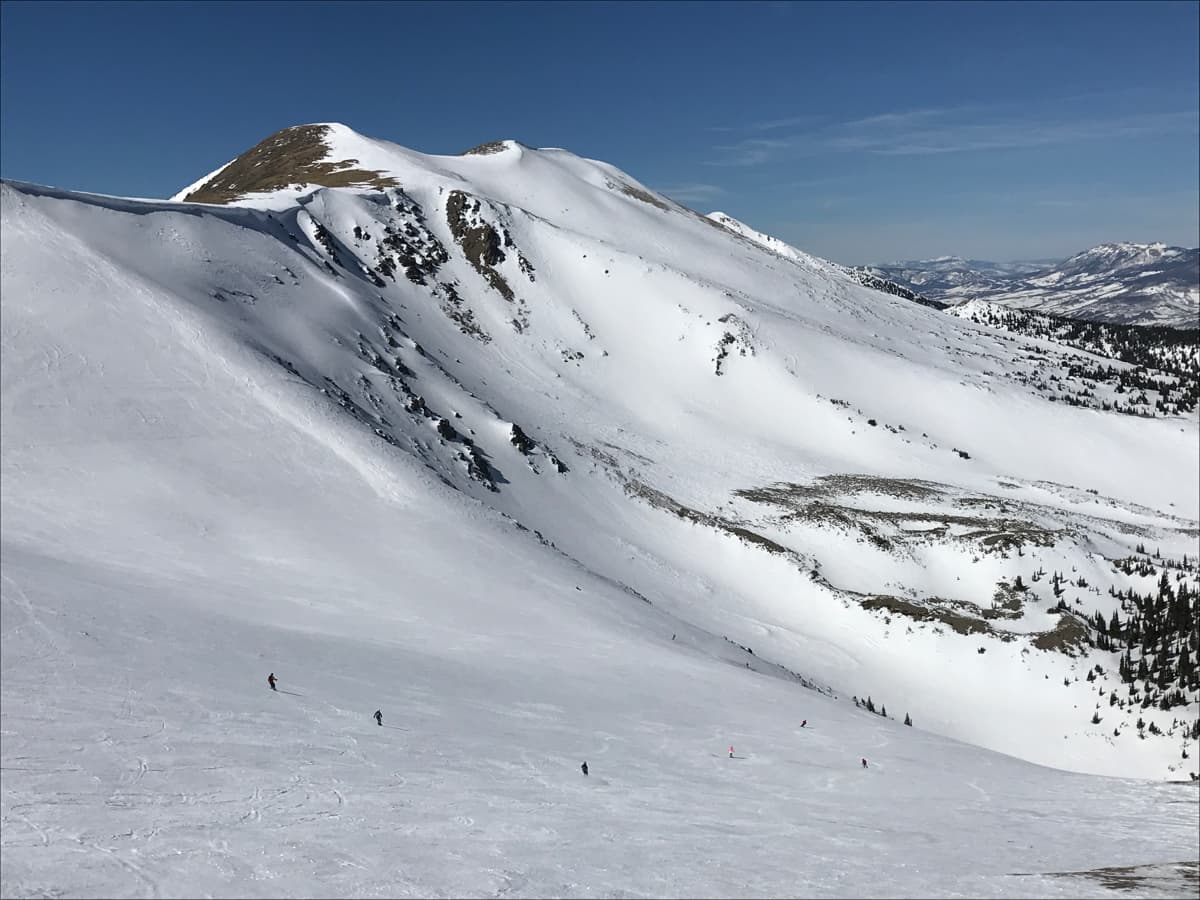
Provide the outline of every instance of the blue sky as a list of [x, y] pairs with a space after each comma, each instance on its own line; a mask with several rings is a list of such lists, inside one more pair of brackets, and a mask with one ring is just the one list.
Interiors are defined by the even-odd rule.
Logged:
[[5, 177], [114, 194], [164, 198], [284, 126], [316, 121], [341, 121], [361, 132], [429, 153], [454, 153], [486, 141], [508, 137], [608, 161], [701, 212], [719, 209], [818, 255], [853, 264], [950, 254], [1000, 260], [1064, 256], [1108, 239], [1200, 244], [1200, 53], [1200, 3], [1180, 3], [531, 3], [63, 3], [5, 0], [0, 8], [0, 173]]

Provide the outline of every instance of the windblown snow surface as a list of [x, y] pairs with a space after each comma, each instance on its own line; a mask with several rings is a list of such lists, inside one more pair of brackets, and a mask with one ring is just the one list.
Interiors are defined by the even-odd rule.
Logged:
[[[1058, 622], [1046, 582], [994, 632], [968, 632], [862, 605], [880, 595], [988, 608], [999, 579], [1057, 569], [1107, 588], [1113, 560], [1144, 540], [1175, 556], [1196, 551], [1198, 423], [1052, 406], [1011, 376], [1015, 347], [1053, 359], [1055, 345], [1016, 339], [856, 285], [833, 267], [783, 258], [654, 194], [613, 167], [508, 142], [490, 154], [431, 158], [329, 126], [331, 153], [398, 180], [388, 191], [310, 186], [213, 205], [119, 200], [5, 181], [2, 189], [2, 890], [3, 896], [1031, 896], [1194, 896], [1198, 853], [1195, 748], [1181, 734], [1139, 739], [1130, 716], [1169, 724], [1184, 711], [1118, 710], [1099, 700], [1117, 656], [1083, 647], [1073, 656], [1031, 645]], [[1105, 591], [1070, 591], [1084, 613], [1113, 609]], [[888, 719], [851, 702], [871, 694]]]

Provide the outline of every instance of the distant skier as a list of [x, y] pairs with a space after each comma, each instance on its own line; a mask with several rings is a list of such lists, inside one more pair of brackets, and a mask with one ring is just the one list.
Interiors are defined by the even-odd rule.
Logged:
[[807, 722], [806, 718], [805, 720], [803, 720], [800, 727], [802, 728], [806, 727]]
[[267, 680], [270, 687], [273, 691], [277, 690], [276, 685], [276, 678], [272, 671], [269, 675]]
[[377, 722], [377, 725], [382, 726], [382, 714], [380, 710], [376, 710], [373, 716]]
[[868, 768], [868, 764], [866, 759], [862, 757], [861, 762], [861, 766], [864, 768]]
[[581, 770], [584, 776], [588, 776], [589, 772], [588, 764], [585, 760], [581, 766]]
[[734, 758], [734, 747], [731, 745], [729, 748], [729, 758]]

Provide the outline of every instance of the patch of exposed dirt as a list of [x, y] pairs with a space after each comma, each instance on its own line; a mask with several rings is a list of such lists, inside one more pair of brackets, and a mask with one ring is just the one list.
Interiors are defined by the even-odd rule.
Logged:
[[1019, 590], [1006, 581], [1002, 580], [997, 583], [993, 598], [993, 608], [982, 610], [982, 614], [985, 619], [1017, 619], [1021, 618], [1027, 592], [1023, 590]]
[[808, 485], [777, 483], [768, 487], [735, 490], [735, 496], [784, 510], [779, 522], [802, 521], [856, 530], [882, 549], [890, 549], [892, 543], [932, 537], [946, 539], [952, 525], [966, 530], [952, 538], [960, 541], [977, 542], [982, 551], [1004, 553], [1026, 546], [1052, 546], [1061, 536], [1061, 531], [1045, 528], [1030, 520], [1015, 518], [1012, 514], [1020, 511], [1016, 505], [997, 499], [989, 502], [988, 498], [968, 497], [963, 505], [976, 508], [995, 508], [1002, 515], [965, 514], [949, 511], [867, 509], [836, 502], [836, 498], [873, 493], [903, 500], [957, 502], [943, 486], [914, 479], [896, 479], [850, 474], [821, 476]]
[[[627, 494], [641, 498], [655, 507], [672, 513], [680, 518], [724, 532], [748, 544], [759, 547], [773, 554], [783, 556], [803, 567], [807, 566], [806, 560], [798, 553], [727, 518], [700, 511], [684, 505], [668, 495], [634, 478], [624, 476], [614, 470], [615, 475], [621, 480]], [[603, 460], [613, 458], [600, 451], [593, 451], [593, 457]]]
[[463, 156], [474, 155], [490, 155], [502, 152], [507, 149], [505, 141], [494, 141], [481, 144], [464, 151], [459, 155]]
[[870, 595], [859, 600], [864, 609], [883, 609], [919, 621], [936, 621], [944, 623], [960, 634], [983, 633], [994, 633], [992, 627], [985, 621], [973, 615], [966, 614], [963, 609], [967, 604], [934, 598], [919, 601], [909, 600], [889, 595]]
[[1071, 611], [1061, 611], [1060, 619], [1054, 628], [1039, 634], [1032, 640], [1033, 646], [1039, 649], [1060, 652], [1070, 656], [1077, 655], [1089, 642], [1089, 628]]
[[507, 300], [512, 302], [516, 299], [512, 288], [495, 267], [506, 258], [503, 247], [512, 245], [511, 239], [506, 232], [503, 236], [493, 226], [480, 218], [480, 202], [462, 191], [454, 189], [448, 196], [446, 212], [449, 226], [456, 241], [461, 247], [467, 259], [485, 280]]
[[764, 488], [735, 490], [734, 494], [759, 503], [768, 503], [780, 506], [787, 506], [810, 498], [873, 493], [904, 499], [922, 500], [943, 496], [945, 492], [941, 486], [931, 482], [915, 479], [898, 479], [867, 475], [845, 474], [817, 476], [811, 485], [783, 482]]
[[622, 181], [607, 181], [608, 186], [612, 189], [662, 210], [669, 211], [671, 207], [660, 198], [646, 191]]

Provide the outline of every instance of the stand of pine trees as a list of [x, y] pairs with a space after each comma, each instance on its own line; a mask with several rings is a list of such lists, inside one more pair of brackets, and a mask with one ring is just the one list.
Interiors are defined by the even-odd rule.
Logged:
[[[1088, 353], [1130, 364], [1132, 369], [1078, 357], [1068, 365], [1063, 379], [1054, 371], [1033, 385], [1055, 402], [1147, 417], [1185, 415], [1195, 411], [1200, 402], [1200, 332], [1157, 326], [1139, 326], [1087, 321], [1025, 310], [987, 307], [972, 313], [971, 321], [1027, 336], [1047, 339]], [[1125, 399], [1104, 400], [1097, 398], [1095, 390], [1100, 385], [1110, 385], [1113, 393]]]
[[[1120, 599], [1120, 608], [1107, 619], [1099, 612], [1090, 620], [1098, 648], [1122, 653], [1118, 667], [1122, 681], [1130, 685], [1128, 704], [1138, 703], [1143, 709], [1156, 705], [1165, 710], [1188, 704], [1200, 691], [1200, 593], [1193, 582], [1196, 564], [1185, 557], [1182, 562], [1134, 556], [1116, 562], [1116, 569], [1126, 575], [1159, 576], [1155, 590], [1142, 594], [1129, 587], [1122, 592], [1110, 587], [1110, 595]], [[1126, 705], [1110, 693], [1110, 705]]]

